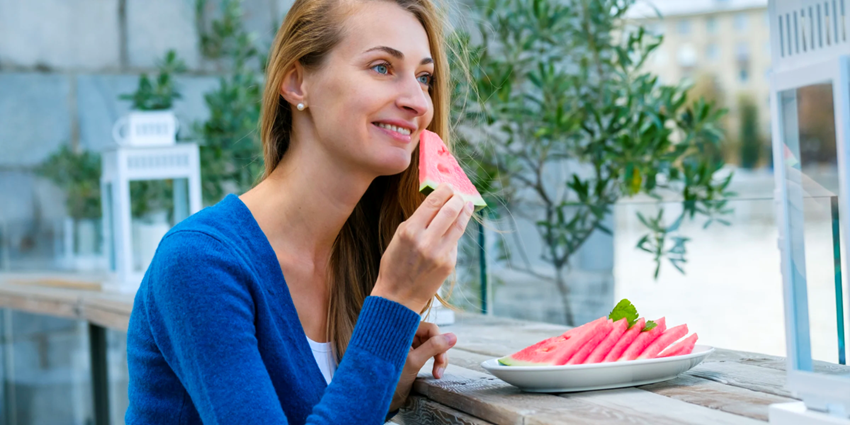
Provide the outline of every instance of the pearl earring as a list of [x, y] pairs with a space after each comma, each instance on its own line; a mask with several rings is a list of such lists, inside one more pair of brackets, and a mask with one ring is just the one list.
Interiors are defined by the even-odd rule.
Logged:
[[296, 106], [299, 111], [303, 111], [305, 109], [305, 105], [302, 103], [298, 103], [297, 106]]

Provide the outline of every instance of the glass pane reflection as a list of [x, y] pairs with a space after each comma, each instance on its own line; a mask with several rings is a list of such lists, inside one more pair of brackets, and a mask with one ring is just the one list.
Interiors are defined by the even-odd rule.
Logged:
[[799, 369], [810, 370], [809, 358], [837, 363], [845, 361], [845, 308], [842, 304], [843, 293], [840, 257], [844, 255], [840, 241], [843, 236], [837, 226], [840, 217], [847, 217], [847, 211], [838, 211], [839, 184], [832, 88], [830, 82], [782, 92], [779, 96], [783, 137], [783, 157], [788, 197], [787, 202], [790, 224], [787, 238], [791, 248], [790, 265], [797, 317], [797, 355]]
[[3, 412], [0, 416], [0, 425], [61, 424], [83, 425], [93, 423], [89, 348], [86, 322], [37, 315], [4, 309], [0, 329], [0, 350], [3, 404]]

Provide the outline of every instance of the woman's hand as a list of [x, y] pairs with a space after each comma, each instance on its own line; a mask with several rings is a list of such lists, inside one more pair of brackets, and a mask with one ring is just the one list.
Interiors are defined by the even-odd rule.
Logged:
[[444, 281], [454, 269], [456, 262], [458, 240], [463, 234], [473, 212], [473, 205], [470, 201], [465, 203], [460, 195], [453, 193], [453, 189], [447, 184], [441, 184], [435, 191], [431, 193], [409, 219], [399, 225], [386, 251], [381, 258], [379, 275], [371, 295], [380, 296], [400, 303], [416, 312], [420, 312], [428, 301], [432, 299]]
[[389, 411], [393, 411], [402, 407], [406, 401], [413, 384], [420, 370], [429, 359], [434, 358], [432, 373], [435, 378], [440, 379], [448, 363], [447, 351], [457, 343], [457, 337], [452, 333], [440, 334], [437, 325], [427, 322], [420, 322], [418, 329], [415, 336], [392, 400]]

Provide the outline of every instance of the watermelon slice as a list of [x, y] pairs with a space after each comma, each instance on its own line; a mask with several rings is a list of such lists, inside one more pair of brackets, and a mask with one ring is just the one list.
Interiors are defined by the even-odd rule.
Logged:
[[647, 359], [656, 358], [660, 352], [681, 338], [688, 334], [688, 328], [686, 324], [682, 324], [668, 329], [659, 337], [648, 346], [644, 350], [638, 357], [638, 359]]
[[645, 325], [645, 318], [640, 318], [635, 324], [628, 329], [605, 356], [602, 362], [613, 362], [618, 360], [629, 346], [641, 333]]
[[454, 189], [461, 194], [465, 202], [472, 201], [476, 211], [481, 209], [487, 205], [483, 198], [461, 168], [455, 158], [449, 151], [439, 135], [428, 130], [423, 130], [420, 135], [419, 148], [420, 153], [419, 160], [419, 171], [420, 191], [427, 195], [438, 187], [441, 182], [451, 183]]
[[627, 330], [628, 326], [628, 321], [624, 317], [613, 324], [611, 332], [596, 346], [588, 357], [584, 360], [584, 364], [601, 363], [606, 356], [620, 339]]
[[656, 319], [657, 326], [648, 332], [642, 332], [628, 347], [618, 361], [635, 360], [643, 351], [650, 344], [656, 339], [661, 336], [666, 329], [666, 325], [665, 318], [663, 317], [657, 320]]
[[558, 350], [563, 347], [569, 339], [563, 335], [559, 335], [536, 343], [518, 352], [511, 356], [499, 359], [498, 362], [504, 365], [511, 366], [540, 365], [555, 365], [555, 358], [558, 354]]
[[604, 326], [598, 329], [594, 335], [571, 357], [567, 363], [571, 365], [576, 364], [583, 364], [596, 347], [610, 334], [613, 328], [613, 320], [608, 319], [604, 322]]
[[577, 327], [575, 327], [565, 332], [563, 335], [569, 335], [585, 331], [599, 323], [608, 320], [604, 317], [600, 317], [600, 318], [593, 321]]
[[678, 355], [682, 355], [691, 354], [694, 348], [696, 342], [699, 336], [695, 333], [671, 346], [667, 349], [660, 353], [657, 357], [660, 358], [673, 356]]
[[511, 355], [498, 359], [499, 364], [509, 366], [528, 366], [565, 365], [575, 353], [604, 327], [608, 324], [607, 319], [602, 318], [588, 324], [580, 329], [576, 328], [566, 332], [559, 336], [542, 341]]

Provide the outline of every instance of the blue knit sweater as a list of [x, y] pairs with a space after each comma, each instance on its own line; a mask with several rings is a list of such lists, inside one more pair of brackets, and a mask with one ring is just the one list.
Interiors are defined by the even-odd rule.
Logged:
[[384, 421], [421, 316], [397, 302], [374, 296], [366, 297], [346, 352], [329, 386], [325, 381], [310, 348], [273, 249], [247, 207], [234, 195], [228, 195], [224, 200], [197, 213], [175, 226], [163, 239], [135, 297], [127, 338], [127, 353], [129, 373], [129, 406], [125, 418], [126, 424], [380, 424]]

